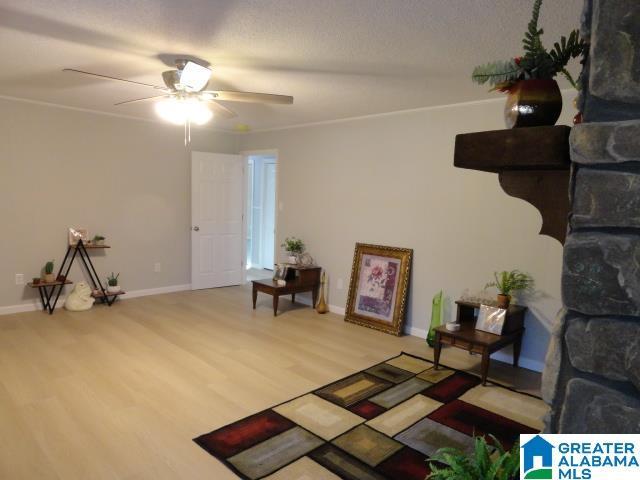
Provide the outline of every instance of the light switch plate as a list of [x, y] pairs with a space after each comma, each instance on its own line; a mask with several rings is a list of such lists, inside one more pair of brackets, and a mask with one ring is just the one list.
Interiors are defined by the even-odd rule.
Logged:
[[15, 274], [15, 284], [18, 285], [23, 285], [24, 283], [24, 274]]
[[156, 262], [154, 265], [154, 272], [158, 273], [161, 272], [161, 264], [160, 262]]

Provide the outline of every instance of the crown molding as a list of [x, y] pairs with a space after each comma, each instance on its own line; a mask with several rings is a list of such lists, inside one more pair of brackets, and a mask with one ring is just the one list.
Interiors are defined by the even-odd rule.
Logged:
[[[313, 122], [276, 127], [252, 130], [248, 132], [242, 132], [242, 134], [247, 135], [258, 133], [264, 133], [294, 129], [329, 125], [369, 119], [381, 118], [421, 112], [477, 105], [488, 104], [499, 102], [504, 102], [504, 98], [497, 97], [488, 99], [478, 100], [449, 104], [420, 107], [409, 109], [398, 110], [389, 112], [377, 113], [359, 116], [348, 117], [337, 119]], [[572, 88], [560, 89], [562, 95], [568, 94], [572, 92], [578, 93]]]
[[[12, 101], [20, 103], [24, 103], [53, 108], [57, 108], [67, 110], [93, 114], [143, 122], [166, 126], [171, 126], [170, 124], [157, 119], [144, 118], [130, 115], [114, 113], [80, 107], [71, 106], [37, 100], [4, 95], [0, 95], [0, 100]], [[213, 131], [219, 133], [238, 135], [240, 132], [224, 129], [217, 127], [210, 127], [193, 125], [191, 130], [204, 131]]]

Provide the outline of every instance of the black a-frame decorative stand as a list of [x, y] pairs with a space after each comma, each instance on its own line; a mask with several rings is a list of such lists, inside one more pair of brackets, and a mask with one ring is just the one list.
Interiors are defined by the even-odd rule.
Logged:
[[39, 290], [44, 310], [53, 315], [54, 310], [64, 286], [73, 282], [66, 280], [77, 255], [79, 257], [89, 277], [92, 287], [92, 296], [101, 302], [111, 306], [115, 301], [117, 297], [124, 294], [124, 291], [110, 293], [103, 285], [89, 255], [88, 250], [93, 249], [107, 249], [111, 246], [90, 243], [86, 244], [80, 239], [75, 245], [69, 245], [64, 258], [57, 275], [57, 281], [50, 283], [29, 284], [29, 286], [40, 289]]

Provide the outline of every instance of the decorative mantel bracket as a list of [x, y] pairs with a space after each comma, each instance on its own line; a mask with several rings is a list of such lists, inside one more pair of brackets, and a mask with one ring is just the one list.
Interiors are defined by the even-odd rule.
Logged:
[[501, 187], [508, 195], [525, 200], [540, 211], [543, 221], [540, 234], [551, 236], [564, 244], [567, 231], [569, 208], [569, 180], [570, 170], [569, 139], [570, 126], [542, 126], [462, 134], [456, 135], [454, 162], [455, 167], [498, 173]]

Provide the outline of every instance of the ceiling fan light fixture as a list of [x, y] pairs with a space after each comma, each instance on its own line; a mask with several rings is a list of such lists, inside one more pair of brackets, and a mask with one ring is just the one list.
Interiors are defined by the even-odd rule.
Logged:
[[187, 123], [192, 123], [198, 125], [204, 125], [213, 118], [213, 114], [204, 103], [194, 98], [178, 99], [180, 98], [168, 98], [156, 103], [155, 108], [156, 112], [161, 119], [176, 125], [184, 125]]
[[207, 85], [211, 76], [211, 70], [205, 67], [190, 61], [189, 60], [181, 71], [179, 83], [182, 87], [190, 91], [197, 92], [204, 89]]

